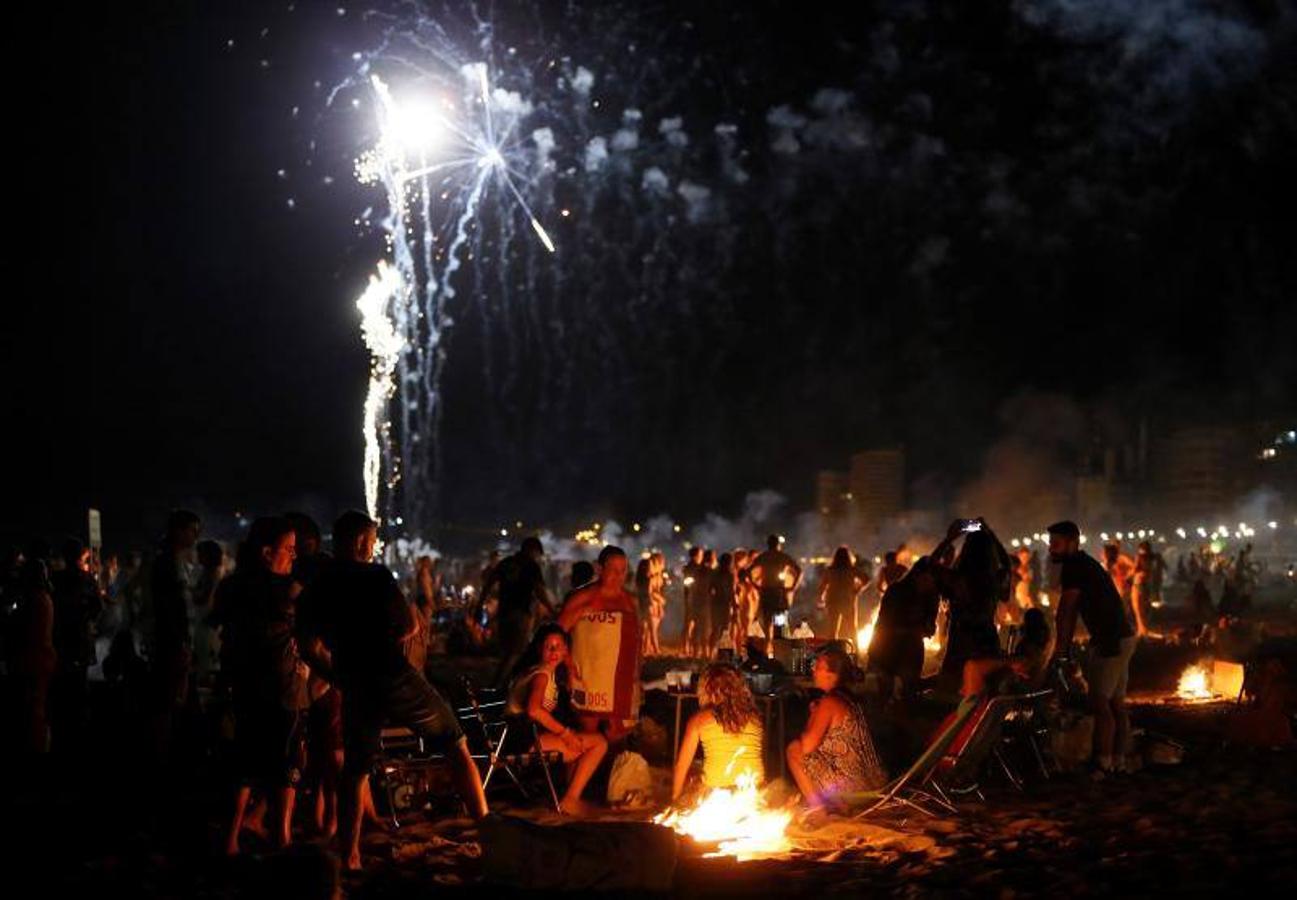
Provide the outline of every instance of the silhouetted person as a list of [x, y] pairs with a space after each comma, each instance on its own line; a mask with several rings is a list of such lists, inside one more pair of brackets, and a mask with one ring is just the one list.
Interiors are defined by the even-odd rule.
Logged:
[[54, 606], [45, 562], [32, 555], [13, 554], [5, 590], [6, 610], [5, 648], [13, 707], [6, 721], [5, 738], [23, 756], [45, 753], [48, 743], [48, 710], [50, 686], [57, 664], [57, 656], [54, 646]]
[[1057, 637], [1055, 657], [1069, 655], [1078, 614], [1090, 635], [1091, 654], [1086, 679], [1088, 683], [1090, 704], [1095, 716], [1094, 737], [1095, 764], [1100, 773], [1124, 766], [1124, 756], [1129, 727], [1125, 701], [1130, 662], [1136, 646], [1135, 628], [1132, 615], [1109, 574], [1100, 563], [1080, 549], [1079, 530], [1075, 523], [1064, 521], [1049, 527], [1050, 555], [1062, 563], [1061, 578], [1062, 592], [1056, 618]]
[[296, 533], [287, 517], [257, 518], [239, 550], [237, 570], [218, 587], [212, 619], [222, 634], [222, 671], [231, 688], [235, 722], [235, 788], [224, 851], [230, 856], [239, 853], [238, 840], [253, 786], [259, 786], [274, 796], [277, 815], [273, 838], [281, 848], [291, 842], [290, 826], [299, 774], [298, 752], [302, 739], [301, 721], [306, 708], [306, 670], [298, 653], [294, 634], [296, 593], [291, 575], [296, 551]]
[[889, 680], [889, 694], [895, 693], [905, 698], [911, 697], [919, 685], [924, 663], [924, 639], [935, 632], [937, 615], [941, 597], [936, 573], [939, 569], [927, 556], [919, 560], [902, 578], [889, 586], [880, 603], [879, 613], [868, 650], [867, 671], [884, 676]]
[[849, 638], [855, 641], [858, 629], [857, 599], [867, 581], [861, 580], [849, 549], [845, 545], [836, 549], [831, 564], [824, 570], [819, 587], [819, 598], [824, 603], [831, 637], [835, 639]]
[[74, 537], [65, 542], [62, 549], [64, 568], [51, 576], [54, 616], [53, 641], [58, 660], [50, 695], [52, 749], [62, 754], [72, 750], [83, 740], [88, 712], [87, 668], [96, 662], [93, 625], [102, 609], [96, 579], [91, 573], [91, 550]]
[[702, 625], [705, 614], [705, 607], [710, 590], [708, 571], [704, 564], [704, 547], [694, 546], [689, 549], [686, 562], [682, 568], [682, 584], [684, 595], [684, 627], [682, 633], [682, 653], [686, 656], [697, 655], [697, 650], [702, 644]]
[[334, 561], [316, 579], [298, 602], [298, 645], [310, 666], [341, 689], [344, 738], [344, 767], [340, 801], [340, 825], [345, 865], [351, 870], [360, 868], [360, 829], [369, 774], [380, 748], [380, 732], [386, 722], [408, 727], [420, 737], [430, 751], [445, 754], [454, 785], [474, 819], [486, 816], [487, 807], [480, 777], [452, 708], [407, 661], [401, 647], [418, 626], [391, 570], [372, 561], [377, 540], [377, 524], [361, 511], [345, 512], [333, 526]]
[[887, 551], [884, 555], [882, 564], [878, 571], [877, 580], [877, 587], [880, 597], [885, 594], [888, 588], [906, 575], [907, 567], [899, 562], [898, 555], [895, 551]]
[[150, 581], [153, 612], [153, 636], [150, 651], [151, 670], [155, 689], [155, 713], [154, 728], [155, 750], [160, 760], [169, 759], [175, 713], [184, 706], [187, 697], [191, 652], [191, 637], [188, 618], [189, 588], [184, 568], [198, 541], [201, 524], [197, 515], [187, 510], [176, 510], [169, 515], [164, 539], [153, 564]]
[[537, 605], [543, 607], [551, 617], [557, 615], [549, 596], [541, 566], [543, 547], [539, 539], [533, 536], [524, 539], [518, 552], [502, 560], [493, 567], [484, 584], [483, 597], [489, 596], [494, 590], [498, 595], [498, 610], [496, 618], [496, 631], [501, 659], [493, 678], [493, 685], [504, 687], [508, 677], [529, 645]]
[[946, 654], [942, 664], [942, 676], [955, 681], [961, 680], [964, 663], [969, 659], [996, 656], [1000, 650], [996, 621], [998, 606], [1009, 600], [1011, 565], [1007, 552], [984, 520], [980, 518], [972, 522], [957, 520], [951, 525], [945, 540], [932, 553], [934, 559], [941, 559], [962, 533], [964, 542], [952, 567], [938, 567], [933, 570], [941, 593], [949, 602], [949, 623]]
[[[307, 766], [302, 788], [314, 792], [314, 823], [317, 833], [331, 838], [336, 834], [338, 817], [337, 797], [343, 762], [343, 741], [340, 691], [313, 671], [308, 680], [309, 705], [306, 718]], [[330, 562], [330, 557], [323, 549], [322, 535], [317, 522], [309, 515], [299, 512], [290, 512], [285, 515], [292, 524], [296, 537], [296, 552], [292, 573], [295, 592], [300, 596]]]
[[759, 612], [762, 631], [766, 635], [768, 648], [772, 646], [774, 617], [790, 608], [793, 595], [801, 581], [802, 569], [795, 560], [781, 549], [781, 539], [774, 534], [767, 537], [767, 549], [753, 558], [749, 569], [753, 583], [760, 592], [760, 605]]

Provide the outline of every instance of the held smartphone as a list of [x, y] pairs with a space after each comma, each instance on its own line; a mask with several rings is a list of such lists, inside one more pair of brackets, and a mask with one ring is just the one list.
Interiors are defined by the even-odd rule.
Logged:
[[964, 521], [962, 529], [965, 533], [977, 532], [982, 530], [982, 525], [978, 521], [969, 519]]

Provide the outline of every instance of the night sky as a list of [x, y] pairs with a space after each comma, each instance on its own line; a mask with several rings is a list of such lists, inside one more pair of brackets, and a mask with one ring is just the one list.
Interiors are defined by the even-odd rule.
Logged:
[[[946, 499], [981, 471], [983, 456], [1008, 427], [999, 412], [1026, 395], [1078, 405], [1109, 430], [1143, 415], [1158, 424], [1290, 416], [1294, 412], [1297, 263], [1290, 236], [1297, 191], [1297, 12], [1290, 2], [1021, 3], [877, 3], [850, 20], [821, 3], [495, 4], [496, 45], [561, 51], [598, 74], [589, 130], [609, 135], [632, 104], [648, 123], [680, 115], [696, 144], [681, 169], [711, 188], [711, 206], [694, 220], [679, 199], [651, 203], [635, 191], [566, 185], [581, 214], [555, 228], [558, 274], [528, 308], [497, 309], [489, 280], [466, 275], [446, 347], [443, 521], [483, 528], [516, 518], [557, 525], [605, 514], [629, 520], [665, 510], [685, 519], [735, 507], [749, 490], [772, 488], [807, 507], [813, 474], [868, 446], [906, 443], [915, 489]], [[350, 161], [365, 147], [365, 115], [322, 100], [375, 39], [375, 21], [336, 4], [102, 3], [88, 13], [14, 23], [40, 53], [10, 80], [11, 285], [3, 344], [9, 470], [0, 526], [54, 534], [78, 528], [86, 505], [103, 507], [109, 536], [146, 534], [169, 505], [191, 504], [227, 530], [235, 512], [303, 507], [323, 517], [362, 500], [360, 415], [368, 369], [353, 302], [383, 245], [352, 221], [382, 198], [353, 180]], [[637, 186], [655, 151], [646, 146], [619, 177]], [[732, 157], [710, 137], [720, 122], [737, 127]]]

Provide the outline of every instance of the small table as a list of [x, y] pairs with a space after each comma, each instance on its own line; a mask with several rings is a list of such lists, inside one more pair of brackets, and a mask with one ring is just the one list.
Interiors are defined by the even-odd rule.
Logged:
[[[774, 749], [778, 758], [779, 773], [781, 777], [786, 776], [786, 761], [784, 751], [786, 736], [785, 695], [781, 693], [754, 694], [754, 699], [763, 704], [763, 733], [770, 736], [772, 721], [777, 729], [777, 737]], [[673, 765], [677, 758], [680, 747], [683, 706], [686, 700], [698, 700], [697, 692], [670, 692], [675, 701], [674, 725], [672, 735], [672, 753]], [[764, 749], [767, 757], [771, 749], [768, 740]]]

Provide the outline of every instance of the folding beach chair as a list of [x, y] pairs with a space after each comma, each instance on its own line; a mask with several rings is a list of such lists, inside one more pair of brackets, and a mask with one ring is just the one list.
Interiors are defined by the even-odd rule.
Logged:
[[910, 808], [928, 816], [936, 815], [927, 806], [937, 806], [949, 812], [955, 812], [953, 804], [946, 798], [925, 790], [927, 780], [961, 730], [977, 710], [980, 697], [964, 698], [950, 719], [906, 772], [885, 786], [875, 791], [852, 794], [842, 798], [852, 805], [868, 804], [865, 809], [856, 814], [855, 818], [862, 818], [882, 810], [898, 806]]
[[542, 771], [555, 809], [561, 812], [559, 799], [550, 767], [551, 762], [562, 763], [561, 753], [541, 751], [538, 727], [529, 718], [510, 716], [507, 711], [507, 702], [498, 691], [480, 691], [466, 678], [461, 682], [468, 705], [456, 708], [456, 713], [469, 740], [471, 755], [481, 770], [484, 791], [488, 791], [496, 771], [503, 772], [523, 797], [529, 799], [530, 795], [518, 773], [536, 767]]
[[980, 789], [980, 779], [984, 766], [991, 761], [995, 761], [1014, 787], [1021, 789], [1021, 781], [1008, 765], [1000, 748], [1005, 721], [1011, 714], [1025, 707], [1021, 697], [1016, 695], [997, 695], [981, 701], [968, 721], [948, 747], [946, 752], [925, 778], [924, 784], [945, 801], [945, 805], [953, 809], [950, 797], [972, 794], [985, 801]]
[[[1051, 769], [1057, 772], [1057, 765], [1053, 760], [1050, 748], [1048, 727], [1045, 714], [1045, 700], [1054, 694], [1053, 690], [1043, 689], [1016, 696], [1020, 703], [1006, 715], [1004, 733], [999, 751], [1003, 768], [1009, 769], [1002, 755], [1004, 750], [1016, 746], [1025, 746], [1043, 779], [1048, 780], [1052, 777]], [[1022, 781], [1010, 772], [1011, 779], [1019, 788]]]

